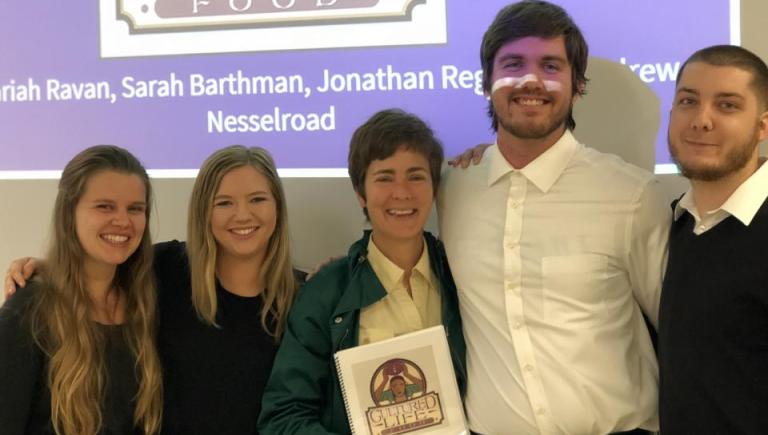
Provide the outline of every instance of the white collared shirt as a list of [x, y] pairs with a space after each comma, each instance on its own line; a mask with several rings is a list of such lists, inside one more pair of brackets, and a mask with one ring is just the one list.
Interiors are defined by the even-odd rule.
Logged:
[[485, 434], [601, 434], [638, 428], [657, 430], [657, 391], [658, 371], [655, 354], [639, 307], [656, 323], [671, 211], [652, 175], [617, 158], [582, 146], [568, 130], [557, 143], [520, 171], [510, 166], [495, 145], [488, 149], [482, 162], [465, 170], [450, 169], [443, 180], [438, 202], [441, 234], [458, 289], [467, 350], [468, 387], [466, 406], [472, 430]]
[[729, 216], [733, 216], [746, 226], [748, 226], [768, 196], [768, 165], [763, 161], [757, 171], [741, 184], [719, 208], [707, 212], [700, 216], [693, 197], [692, 189], [688, 190], [676, 205], [673, 219], [678, 220], [686, 211], [694, 217], [695, 223], [693, 231], [696, 235], [700, 235], [717, 225]]

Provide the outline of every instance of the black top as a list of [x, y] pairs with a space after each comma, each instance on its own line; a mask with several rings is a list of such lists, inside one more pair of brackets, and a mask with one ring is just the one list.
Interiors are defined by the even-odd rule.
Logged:
[[165, 399], [163, 432], [167, 434], [181, 434], [242, 435], [257, 434], [257, 420], [261, 410], [261, 400], [264, 388], [270, 373], [277, 348], [276, 341], [261, 327], [262, 297], [243, 297], [232, 294], [217, 283], [217, 321], [219, 328], [207, 325], [198, 318], [192, 304], [189, 266], [184, 243], [173, 241], [156, 245], [155, 267], [158, 283], [160, 316], [159, 349], [164, 370]]
[[748, 227], [732, 216], [698, 236], [693, 233], [694, 219], [688, 212], [673, 224], [670, 235], [669, 257], [660, 306], [659, 354], [660, 370], [660, 420], [662, 434], [768, 434], [768, 203], [766, 201]]
[[[35, 293], [42, 291], [36, 281], [30, 281], [26, 288], [19, 289], [0, 309], [0, 432], [4, 435], [31, 434], [52, 434], [50, 393], [47, 378], [47, 359], [43, 352], [34, 342], [27, 314]], [[104, 334], [107, 376], [107, 385], [102, 409], [103, 425], [98, 434], [111, 435], [139, 433], [133, 426], [134, 399], [139, 387], [133, 369], [135, 360], [124, 339], [121, 326], [98, 325], [100, 332]]]

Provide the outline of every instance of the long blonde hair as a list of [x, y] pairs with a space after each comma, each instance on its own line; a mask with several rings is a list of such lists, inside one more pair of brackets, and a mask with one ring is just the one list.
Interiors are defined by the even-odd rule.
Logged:
[[[41, 275], [42, 289], [35, 293], [30, 315], [33, 338], [49, 358], [47, 379], [51, 395], [51, 418], [53, 427], [57, 435], [95, 435], [104, 424], [101, 407], [108, 382], [105, 363], [105, 339], [96, 324], [90, 320], [92, 304], [85, 281], [84, 264], [85, 253], [76, 235], [75, 209], [91, 176], [105, 170], [137, 175], [143, 180], [146, 194], [146, 218], [149, 223], [152, 194], [148, 176], [139, 161], [125, 149], [101, 144], [82, 151], [67, 164], [60, 179], [53, 213], [52, 236], [48, 253]], [[146, 434], [157, 433], [160, 428], [162, 409], [162, 388], [160, 363], [155, 345], [155, 329], [156, 296], [152, 266], [152, 245], [148, 225], [137, 249], [123, 264], [118, 265], [114, 280], [115, 287], [126, 294], [125, 322], [121, 329], [136, 362], [134, 370], [140, 385], [135, 400], [134, 424]]]
[[297, 284], [293, 272], [290, 254], [287, 209], [283, 188], [272, 158], [265, 149], [258, 147], [247, 148], [238, 144], [215, 151], [203, 164], [195, 181], [189, 204], [187, 235], [187, 247], [191, 273], [192, 301], [199, 318], [207, 324], [216, 326], [217, 301], [215, 283], [215, 270], [218, 251], [217, 244], [211, 229], [211, 217], [214, 198], [224, 176], [232, 170], [249, 165], [266, 177], [276, 203], [277, 219], [275, 230], [270, 238], [265, 259], [260, 274], [265, 286], [262, 294], [263, 300], [261, 322], [263, 329], [278, 341], [284, 331], [287, 315], [295, 295]]

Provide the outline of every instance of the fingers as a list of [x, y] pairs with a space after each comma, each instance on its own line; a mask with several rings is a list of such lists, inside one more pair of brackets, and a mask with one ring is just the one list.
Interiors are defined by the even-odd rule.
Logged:
[[492, 145], [490, 144], [481, 144], [476, 146], [471, 150], [472, 152], [472, 163], [475, 165], [479, 164], [482, 159], [483, 156], [486, 149]]
[[480, 148], [483, 146], [481, 145], [478, 146], [472, 149], [472, 162], [474, 165], [478, 164], [481, 160], [484, 150], [484, 149]]
[[31, 257], [27, 257], [27, 261], [24, 264], [22, 268], [22, 276], [25, 281], [30, 278], [38, 267], [38, 259]]
[[448, 165], [452, 167], [461, 167], [462, 169], [466, 169], [472, 161], [474, 156], [473, 151], [475, 149], [470, 149], [465, 151], [461, 154], [454, 157], [448, 161]]
[[4, 284], [3, 289], [4, 299], [8, 299], [13, 293], [15, 289], [15, 285], [8, 274], [6, 274], [4, 280]]
[[4, 296], [6, 299], [15, 293], [17, 287], [25, 287], [27, 279], [31, 277], [36, 267], [36, 263], [34, 259], [30, 257], [24, 257], [15, 260], [11, 263], [5, 274], [3, 287], [4, 291]]
[[452, 167], [459, 167], [463, 169], [468, 168], [470, 164], [475, 165], [479, 164], [481, 161], [484, 153], [487, 148], [491, 146], [491, 144], [480, 144], [465, 151], [461, 154], [454, 157], [448, 161], [448, 165]]
[[11, 278], [18, 286], [22, 287], [26, 286], [26, 279], [29, 275], [25, 276], [23, 272], [24, 267], [29, 263], [31, 257], [23, 257], [13, 261], [6, 272]]
[[463, 153], [461, 159], [461, 168], [464, 169], [468, 168], [472, 160], [473, 156], [472, 150], [468, 150]]

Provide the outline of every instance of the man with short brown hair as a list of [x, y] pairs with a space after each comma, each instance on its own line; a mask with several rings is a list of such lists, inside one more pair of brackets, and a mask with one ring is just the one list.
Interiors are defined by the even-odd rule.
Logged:
[[691, 188], [674, 206], [674, 222], [670, 234], [668, 267], [664, 281], [660, 312], [659, 359], [661, 372], [660, 415], [662, 432], [673, 434], [762, 434], [768, 431], [768, 272], [768, 168], [759, 155], [759, 143], [768, 136], [768, 66], [749, 50], [734, 46], [712, 46], [694, 53], [685, 63], [679, 72], [668, 134], [670, 152], [684, 176], [691, 180]]
[[485, 91], [489, 99], [489, 116], [498, 136], [481, 163], [463, 170], [449, 170], [445, 175], [438, 203], [441, 232], [457, 286], [467, 346], [468, 385], [466, 407], [471, 430], [483, 434], [604, 434], [621, 432], [640, 433], [657, 429], [657, 363], [643, 314], [656, 321], [671, 209], [652, 174], [580, 144], [574, 136], [573, 104], [585, 92], [588, 49], [580, 30], [562, 7], [542, 1], [524, 1], [503, 7], [484, 35], [481, 51]]

